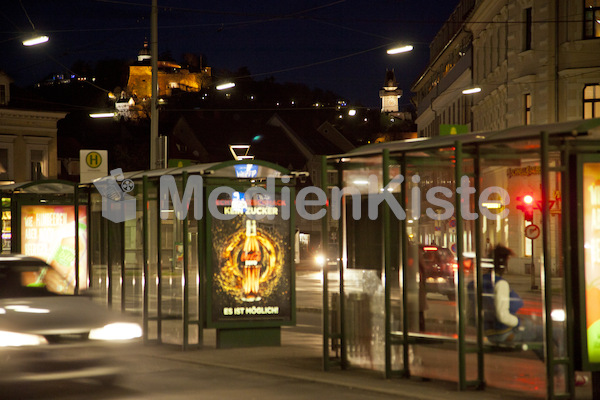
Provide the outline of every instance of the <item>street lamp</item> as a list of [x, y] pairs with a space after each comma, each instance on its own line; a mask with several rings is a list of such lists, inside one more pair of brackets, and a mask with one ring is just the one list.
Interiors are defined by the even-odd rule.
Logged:
[[411, 45], [403, 45], [401, 46], [400, 46], [393, 48], [387, 50], [387, 54], [392, 55], [402, 53], [409, 52], [413, 50], [413, 46]]
[[99, 112], [97, 113], [91, 113], [88, 115], [92, 118], [97, 119], [108, 118], [112, 118], [115, 116], [115, 112]]
[[462, 91], [462, 94], [469, 95], [469, 94], [473, 94], [481, 92], [482, 89], [479, 87], [475, 87], [471, 88], [465, 89]]
[[216, 87], [217, 90], [224, 90], [229, 89], [235, 87], [235, 83], [231, 82], [226, 82], [228, 83], [224, 83], [217, 86]]
[[34, 32], [26, 39], [21, 42], [25, 46], [34, 46], [40, 44], [45, 43], [49, 41], [49, 37], [45, 35], [41, 35], [36, 33], [36, 29], [34, 24], [21, 1], [19, 2]]
[[31, 37], [22, 41], [23, 46], [34, 46], [40, 44], [45, 43], [49, 41], [49, 37], [45, 35], [35, 35]]

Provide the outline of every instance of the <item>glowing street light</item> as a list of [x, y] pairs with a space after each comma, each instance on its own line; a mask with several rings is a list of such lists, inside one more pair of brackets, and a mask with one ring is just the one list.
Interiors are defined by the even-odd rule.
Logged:
[[49, 41], [49, 37], [45, 35], [38, 35], [33, 37], [32, 37], [23, 41], [22, 44], [25, 46], [34, 46], [40, 44], [45, 43]]
[[19, 2], [33, 30], [31, 34], [27, 39], [23, 40], [22, 44], [25, 46], [32, 46], [48, 42], [49, 41], [49, 37], [45, 35], [40, 35], [36, 32], [36, 28], [28, 13], [21, 1]]
[[466, 89], [462, 91], [462, 94], [469, 95], [469, 94], [473, 94], [481, 92], [482, 89], [479, 87], [475, 87], [467, 89]]
[[409, 52], [413, 50], [413, 46], [411, 45], [404, 45], [402, 46], [401, 46], [390, 49], [387, 50], [387, 54], [392, 55], [402, 53]]
[[217, 90], [224, 90], [229, 89], [235, 87], [235, 83], [231, 82], [226, 83], [222, 84], [221, 84], [217, 86], [216, 87]]
[[116, 115], [115, 114], [114, 112], [104, 112], [100, 113], [90, 113], [89, 115], [90, 117], [95, 119], [108, 118], [112, 118]]

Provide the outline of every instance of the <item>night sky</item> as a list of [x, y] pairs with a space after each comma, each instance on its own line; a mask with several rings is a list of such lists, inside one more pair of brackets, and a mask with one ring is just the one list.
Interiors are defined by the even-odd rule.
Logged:
[[[332, 0], [318, 1], [262, 0], [258, 1], [226, 0], [215, 2], [176, 0], [158, 0], [159, 53], [170, 51], [175, 60], [180, 61], [182, 53], [204, 54], [205, 64], [216, 70], [223, 69], [234, 71], [246, 66], [256, 81], [273, 76], [278, 83], [295, 82], [335, 92], [353, 104], [359, 103], [371, 107], [380, 107], [378, 92], [383, 85], [386, 68], [394, 68], [401, 89], [408, 93], [411, 85], [425, 69], [429, 56], [429, 43], [457, 5], [459, 0], [406, 1], [402, 0]], [[50, 73], [66, 72], [76, 60], [93, 61], [113, 58], [134, 59], [146, 38], [150, 39], [150, 0], [3, 0], [0, 9], [0, 68], [9, 74], [19, 86], [26, 86], [41, 80]], [[50, 42], [34, 48], [22, 47], [20, 36], [33, 30], [27, 14], [37, 29], [50, 35]], [[384, 51], [396, 43], [410, 43], [416, 47], [411, 53], [390, 56]], [[408, 102], [408, 96], [403, 96], [401, 104]]]

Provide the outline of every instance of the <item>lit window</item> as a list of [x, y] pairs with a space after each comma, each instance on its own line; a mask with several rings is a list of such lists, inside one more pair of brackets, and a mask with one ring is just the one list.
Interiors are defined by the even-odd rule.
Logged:
[[[532, 255], [532, 244], [533, 240], [528, 238], [523, 235], [524, 241], [524, 256], [529, 257], [533, 256]], [[524, 221], [525, 228], [530, 225], [532, 224], [532, 222], [526, 221]]]
[[36, 180], [47, 179], [49, 175], [48, 155], [50, 138], [40, 137], [33, 137], [29, 136], [24, 138], [28, 142], [26, 151], [27, 157], [26, 161], [27, 177], [30, 180]]
[[531, 94], [528, 93], [524, 95], [524, 124], [526, 125], [530, 125], [531, 123]]
[[585, 0], [584, 15], [584, 38], [596, 38], [600, 37], [600, 0]]
[[30, 175], [32, 180], [39, 180], [45, 178], [44, 163], [44, 150], [34, 149], [30, 153], [30, 161], [31, 173]]
[[591, 84], [584, 87], [583, 106], [583, 118], [586, 119], [596, 118], [600, 117], [600, 84]]

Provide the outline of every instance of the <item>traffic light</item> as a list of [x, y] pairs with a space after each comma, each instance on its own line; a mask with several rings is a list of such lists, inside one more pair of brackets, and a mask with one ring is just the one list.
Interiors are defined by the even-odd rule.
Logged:
[[521, 196], [517, 197], [518, 204], [516, 209], [523, 211], [525, 220], [529, 222], [533, 222], [533, 212], [535, 201], [532, 195], [528, 194], [529, 195]]

